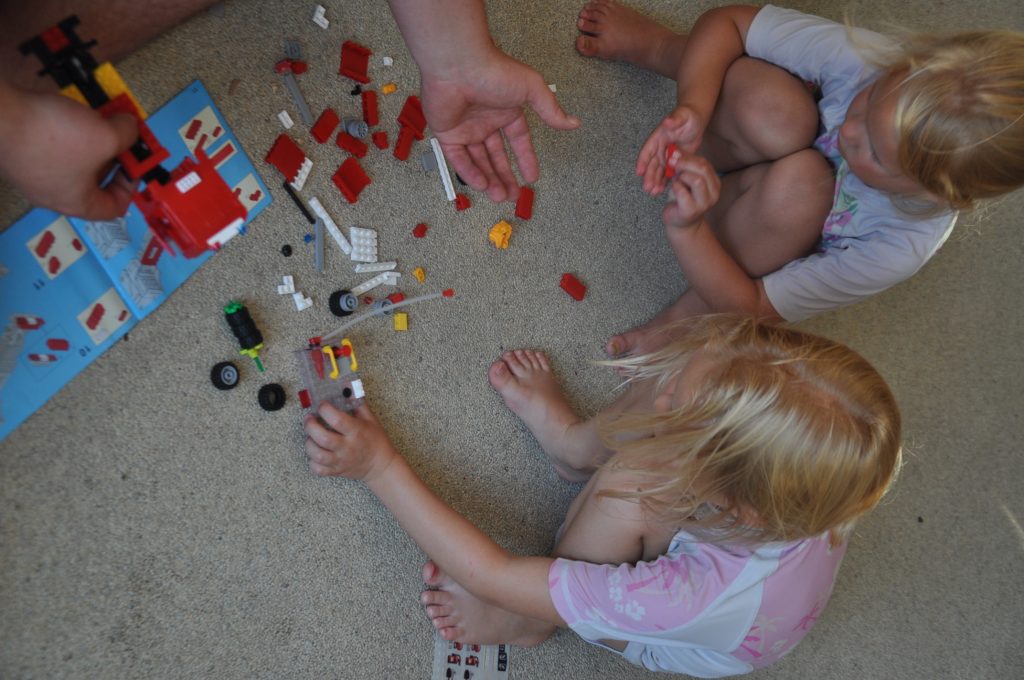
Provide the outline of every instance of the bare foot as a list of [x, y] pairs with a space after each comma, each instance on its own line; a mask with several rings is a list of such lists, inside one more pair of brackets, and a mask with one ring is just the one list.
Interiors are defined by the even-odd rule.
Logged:
[[488, 374], [491, 385], [497, 390], [510, 410], [522, 419], [552, 462], [559, 476], [569, 482], [582, 482], [589, 478], [598, 463], [597, 457], [605, 451], [593, 429], [573, 412], [552, 372], [546, 356], [542, 352], [530, 350], [516, 350], [505, 353], [491, 365]]
[[612, 357], [647, 354], [661, 348], [674, 338], [685, 332], [687, 324], [681, 323], [684, 319], [710, 313], [711, 309], [699, 296], [694, 289], [690, 288], [674, 302], [660, 312], [647, 323], [612, 337], [605, 346], [605, 352]]
[[582, 34], [576, 39], [576, 48], [582, 55], [608, 60], [621, 60], [658, 73], [667, 77], [675, 78], [687, 37], [676, 33], [631, 9], [610, 0], [591, 0], [580, 10], [577, 27]]
[[554, 630], [553, 625], [543, 621], [522, 616], [483, 602], [464, 589], [437, 567], [433, 562], [429, 561], [423, 567], [423, 580], [431, 588], [422, 592], [420, 600], [433, 624], [445, 640], [473, 644], [510, 644], [520, 646], [535, 646], [548, 637]]

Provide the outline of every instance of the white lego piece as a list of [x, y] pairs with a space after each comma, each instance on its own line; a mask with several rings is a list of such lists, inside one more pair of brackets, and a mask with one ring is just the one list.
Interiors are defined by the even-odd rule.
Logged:
[[377, 234], [375, 230], [351, 226], [349, 233], [349, 239], [352, 245], [351, 260], [359, 262], [377, 262]]
[[438, 140], [435, 138], [431, 138], [430, 143], [433, 150], [437, 165], [446, 195], [448, 201], [455, 201], [455, 193], [448, 167]]
[[357, 379], [350, 382], [350, 387], [352, 390], [354, 400], [355, 399], [363, 398], [365, 394], [364, 388], [361, 379]]
[[350, 255], [352, 251], [352, 246], [342, 233], [336, 224], [316, 197], [311, 197], [308, 201], [309, 205], [314, 212], [322, 221], [328, 232], [346, 255]]
[[548, 85], [548, 89], [553, 93], [557, 92], [557, 88], [556, 84], [553, 83]]
[[279, 295], [290, 294], [294, 294], [295, 290], [293, 277], [289, 275], [283, 276], [283, 283], [277, 286], [277, 291]]
[[386, 262], [366, 263], [357, 264], [354, 268], [355, 273], [367, 273], [387, 271], [394, 270], [397, 266], [397, 262], [391, 261]]
[[299, 292], [296, 292], [292, 294], [297, 310], [302, 311], [312, 306], [312, 302], [311, 298], [305, 297], [303, 293]]
[[393, 59], [389, 56], [383, 56], [382, 58], [382, 62], [383, 66], [392, 66], [393, 64]]
[[322, 28], [327, 30], [330, 24], [325, 15], [326, 10], [323, 6], [318, 4], [316, 6], [312, 21]]
[[201, 179], [195, 171], [189, 173], [177, 181], [175, 185], [178, 191], [183, 194], [188, 192], [188, 191], [201, 183]]
[[351, 293], [357, 296], [361, 295], [381, 285], [388, 285], [395, 286], [401, 275], [393, 271], [389, 271], [380, 274], [352, 289]]
[[307, 157], [303, 162], [298, 171], [294, 179], [290, 182], [293, 188], [300, 192], [302, 189], [310, 173], [313, 164], [312, 160]]
[[292, 119], [286, 110], [282, 110], [276, 115], [281, 124], [286, 130], [291, 128], [294, 124]]

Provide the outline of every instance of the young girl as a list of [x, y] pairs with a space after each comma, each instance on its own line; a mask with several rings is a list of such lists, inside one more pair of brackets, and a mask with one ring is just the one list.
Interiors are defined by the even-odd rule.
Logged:
[[[911, 37], [899, 45], [879, 35], [777, 7], [722, 7], [701, 15], [689, 36], [679, 35], [610, 0], [593, 0], [579, 12], [577, 50], [587, 56], [623, 60], [678, 80], [678, 104], [642, 147], [636, 166], [645, 190], [656, 196], [670, 183], [672, 198], [663, 215], [668, 237], [690, 285], [684, 296], [645, 325], [613, 338], [606, 347], [612, 355], [656, 347], [658, 331], [666, 322], [710, 311], [741, 311], [771, 320], [795, 321], [866, 298], [911, 276], [937, 251], [952, 230], [958, 211], [1024, 185], [1024, 34], [994, 31]], [[665, 172], [670, 143], [682, 152], [679, 164]], [[807, 83], [821, 90], [817, 105]]]
[[569, 510], [552, 557], [523, 557], [510, 554], [444, 503], [420, 481], [365, 406], [350, 415], [325, 404], [306, 420], [307, 452], [313, 473], [363, 479], [432, 560], [423, 569], [428, 589], [420, 599], [443, 638], [470, 643], [538, 644], [560, 625], [645, 667], [705, 677], [727, 676], [766, 666], [786, 654], [804, 637], [827, 603], [852, 522], [876, 505], [894, 477], [900, 461], [900, 417], [891, 392], [876, 371], [851, 349], [799, 331], [736, 317], [711, 317], [695, 322], [689, 333], [654, 354], [611, 362], [628, 373], [632, 386], [598, 418], [583, 422], [572, 412], [541, 352], [507, 352], [490, 370], [490, 380], [510, 408], [525, 421], [563, 478], [589, 481]]

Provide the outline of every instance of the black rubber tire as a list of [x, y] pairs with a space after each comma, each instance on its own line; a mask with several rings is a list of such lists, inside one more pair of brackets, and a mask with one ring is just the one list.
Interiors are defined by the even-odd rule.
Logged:
[[266, 411], [276, 411], [281, 409], [285, 405], [286, 399], [286, 394], [284, 389], [280, 384], [274, 383], [269, 383], [261, 387], [258, 392], [258, 402], [261, 408]]
[[240, 378], [238, 370], [236, 365], [229, 361], [224, 361], [216, 364], [211, 370], [210, 378], [213, 384], [218, 390], [230, 390], [237, 386]]
[[350, 291], [342, 289], [332, 293], [329, 298], [329, 308], [332, 314], [338, 317], [348, 316], [354, 312], [358, 305], [358, 300]]

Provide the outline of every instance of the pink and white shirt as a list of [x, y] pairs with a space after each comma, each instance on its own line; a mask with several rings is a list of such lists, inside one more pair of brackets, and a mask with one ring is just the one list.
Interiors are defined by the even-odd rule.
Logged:
[[682, 530], [673, 539], [666, 554], [653, 561], [619, 565], [600, 565], [557, 558], [549, 570], [549, 591], [555, 607], [571, 629], [585, 639], [598, 645], [602, 639], [628, 642], [622, 655], [629, 661], [655, 671], [668, 671], [709, 678], [740, 674], [769, 665], [788, 653], [807, 634], [827, 602], [847, 544], [831, 549], [827, 535], [811, 539], [748, 548], [701, 543]]

